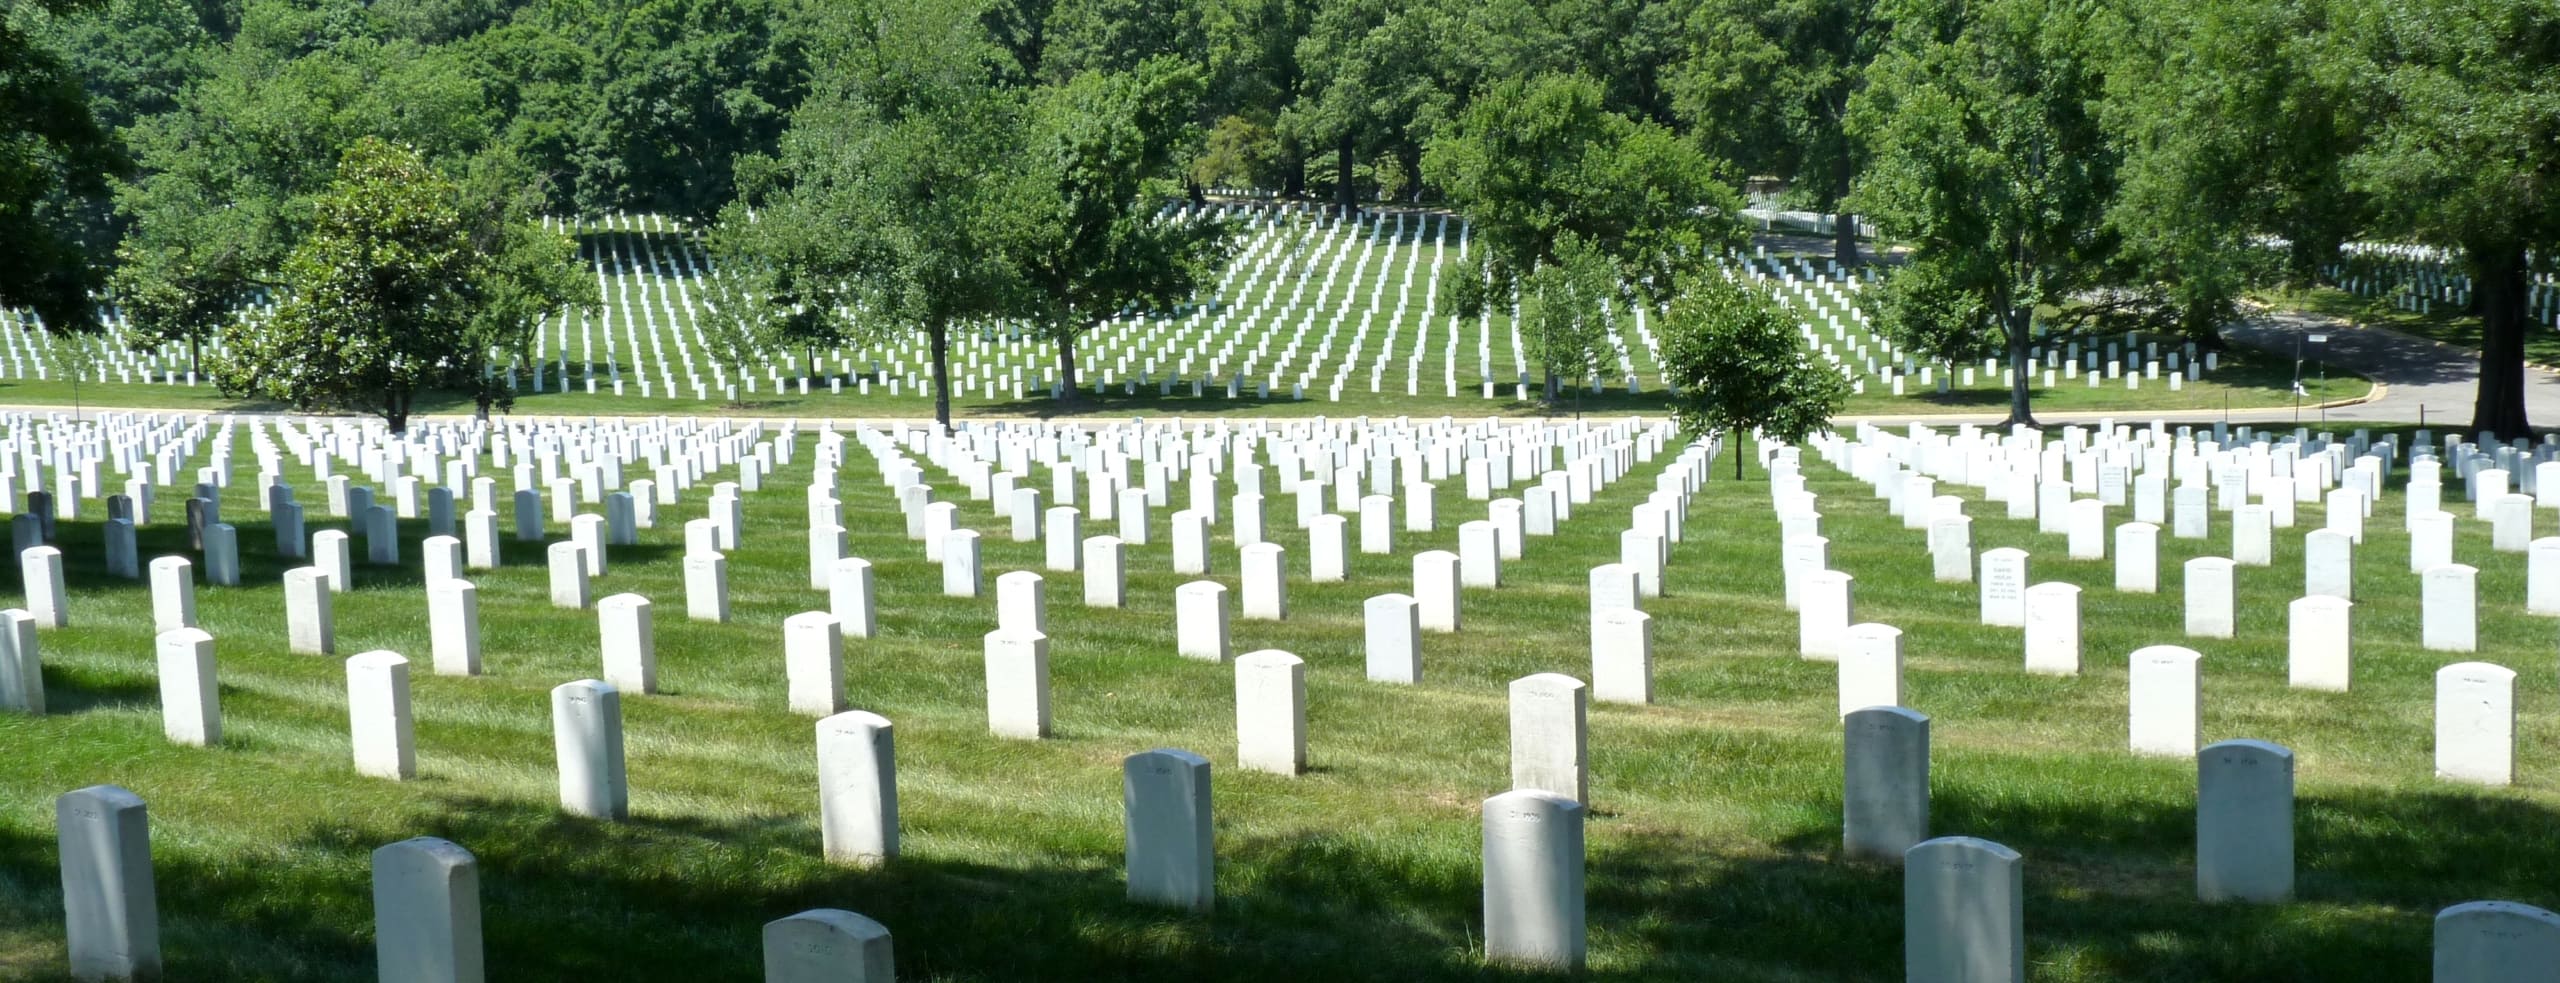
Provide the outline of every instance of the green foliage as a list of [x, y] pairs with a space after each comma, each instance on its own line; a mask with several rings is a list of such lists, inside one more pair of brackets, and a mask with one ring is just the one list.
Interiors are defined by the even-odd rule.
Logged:
[[1525, 345], [1553, 381], [1585, 385], [1604, 375], [1615, 349], [1608, 344], [1612, 306], [1633, 302], [1618, 278], [1618, 269], [1590, 242], [1568, 232], [1558, 244], [1556, 261], [1538, 267], [1518, 279], [1519, 303], [1518, 321]]
[[1751, 430], [1792, 444], [1825, 427], [1848, 396], [1849, 386], [1839, 373], [1821, 366], [1804, 345], [1795, 324], [1765, 287], [1718, 274], [1695, 277], [1660, 322], [1664, 379], [1673, 388], [1673, 409], [1684, 428], [1699, 432], [1722, 431], [1728, 435], [1727, 453], [1735, 453], [1739, 475], [1741, 435]]
[[[1877, 0], [1701, 0], [1688, 15], [1685, 47], [1667, 82], [1677, 112], [1709, 155], [1735, 162], [1741, 173], [1787, 180], [1796, 202], [1819, 211], [1835, 211], [1848, 195], [1858, 170], [1858, 149], [1846, 122], [1852, 100], [1866, 86], [1868, 69], [1890, 31]], [[1836, 245], [1841, 262], [1856, 261], [1854, 231], [1845, 228]]]
[[[2317, 0], [2261, 4], [2190, 4], [2154, 0], [2109, 32], [2102, 49], [2112, 53], [2100, 116], [2124, 156], [2106, 222], [2119, 240], [2116, 278], [2159, 309], [2170, 331], [2217, 344], [2221, 326], [2237, 318], [2239, 295], [2285, 274], [2304, 279], [2329, 259], [2358, 216], [2358, 200], [2344, 190], [2340, 162], [2341, 92], [2320, 74]], [[2261, 236], [2279, 233], [2291, 246], [2281, 253], [2267, 248]]]
[[[1541, 268], [1566, 265], [1569, 251], [1581, 251], [1581, 262], [1606, 262], [1617, 278], [1643, 289], [1662, 289], [1718, 250], [1740, 243], [1739, 199], [1695, 148], [1660, 125], [1633, 121], [1603, 108], [1599, 84], [1581, 76], [1551, 75], [1531, 81], [1505, 81], [1473, 103], [1453, 131], [1432, 143], [1423, 160], [1424, 177], [1442, 187], [1471, 224], [1482, 256], [1483, 284], [1466, 275], [1443, 278], [1454, 290], [1445, 300], [1463, 316], [1475, 313], [1483, 302], [1521, 290], [1524, 304], [1539, 296], [1541, 325], [1583, 324], [1599, 315], [1597, 306], [1566, 315], [1554, 305], [1602, 296], [1590, 291], [1552, 291], [1555, 281], [1523, 282]], [[1567, 361], [1546, 361], [1548, 399], [1555, 399], [1561, 372], [1575, 367], [1569, 357], [1585, 347], [1569, 340], [1536, 346]], [[1583, 273], [1559, 274], [1574, 281]]]
[[788, 313], [779, 299], [779, 270], [770, 258], [757, 252], [754, 230], [721, 225], [708, 236], [713, 270], [699, 282], [704, 304], [696, 318], [703, 354], [722, 370], [730, 384], [736, 384], [782, 344], [783, 325]]
[[537, 210], [543, 199], [541, 183], [524, 175], [522, 163], [501, 153], [476, 158], [459, 192], [474, 251], [482, 259], [465, 284], [471, 319], [468, 328], [466, 380], [478, 412], [485, 416], [490, 409], [511, 410], [517, 393], [504, 370], [509, 365], [530, 366], [534, 361], [535, 333], [544, 320], [573, 309], [592, 307], [597, 302], [594, 281], [578, 263], [576, 243], [567, 236], [546, 229]]
[[264, 397], [300, 410], [359, 410], [383, 415], [395, 431], [403, 430], [416, 393], [463, 382], [474, 362], [467, 351], [474, 312], [468, 287], [484, 260], [474, 248], [456, 188], [414, 149], [366, 137], [350, 147], [332, 184], [315, 200], [313, 230], [298, 243], [283, 267], [286, 298], [271, 318], [244, 322], [231, 329], [229, 351], [213, 365], [216, 380], [226, 393]]
[[[2026, 364], [2038, 306], [2059, 307], [2096, 280], [2111, 247], [2102, 219], [2113, 189], [2116, 154], [2093, 114], [2103, 78], [2090, 39], [2106, 9], [2092, 0], [1904, 0], [1891, 6], [1892, 34], [1852, 107], [1851, 130], [1871, 154], [1849, 203], [1913, 249], [1905, 275], [1923, 278], [1881, 323], [1889, 335], [1944, 350], [1969, 348], [1943, 336], [1968, 326], [1990, 330], [2008, 351], [2013, 369], [2010, 423], [2031, 422]], [[1977, 308], [1991, 315], [1986, 321], [1914, 320], [1914, 314], [1968, 312]]]
[[1230, 115], [1219, 119], [1206, 135], [1201, 150], [1189, 164], [1187, 175], [1193, 184], [1203, 187], [1271, 187], [1280, 179], [1281, 147], [1276, 135], [1269, 126], [1244, 116]]
[[[124, 157], [94, 117], [77, 73], [58, 50], [39, 39], [13, 8], [0, 14], [0, 305], [33, 307], [48, 325], [62, 330], [95, 326], [96, 320], [87, 294], [98, 279], [76, 236], [77, 220], [64, 209], [65, 198], [100, 194], [108, 177], [125, 166]], [[49, 12], [69, 11], [76, 4], [59, 2], [39, 5]]]
[[2514, 438], [2527, 435], [2523, 365], [2527, 279], [2537, 255], [2545, 265], [2560, 247], [2560, 190], [2553, 187], [2560, 162], [2560, 9], [2539, 0], [2340, 0], [2333, 14], [2340, 25], [2337, 76], [2347, 81], [2351, 99], [2368, 113], [2366, 132], [2344, 161], [2350, 187], [2368, 197], [2377, 213], [2377, 233], [2457, 250], [2473, 278], [2484, 346], [2472, 428]]
[[1024, 107], [1020, 93], [997, 86], [994, 71], [1002, 56], [970, 11], [956, 6], [865, 1], [843, 5], [815, 29], [813, 52], [829, 85], [813, 93], [794, 115], [775, 158], [741, 163], [747, 195], [723, 216], [725, 226], [754, 229], [756, 248], [798, 289], [800, 302], [823, 310], [860, 309], [879, 328], [923, 329], [931, 341], [937, 419], [949, 420], [948, 332], [955, 323], [1008, 315], [1020, 308], [1021, 286], [1004, 248], [1012, 231], [1006, 205], [1023, 199], [1009, 168]]
[[1165, 217], [1174, 148], [1184, 129], [1180, 108], [1197, 101], [1201, 81], [1196, 71], [1171, 58], [1151, 59], [1129, 73], [1087, 73], [1034, 94], [1016, 162], [1020, 169], [1002, 209], [1009, 264], [1023, 280], [1019, 313], [1035, 321], [1058, 346], [1063, 394], [1070, 401], [1077, 398], [1075, 341], [1105, 319], [1133, 309], [1161, 310], [1190, 297], [1229, 255], [1233, 228], [1221, 223]]

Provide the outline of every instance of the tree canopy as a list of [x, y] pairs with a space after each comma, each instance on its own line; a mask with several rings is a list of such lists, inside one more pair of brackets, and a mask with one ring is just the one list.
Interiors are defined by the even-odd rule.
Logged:
[[[35, 309], [49, 327], [84, 328], [107, 310], [138, 344], [199, 346], [253, 305], [278, 301], [350, 147], [369, 139], [404, 146], [457, 186], [476, 246], [520, 273], [484, 283], [482, 380], [568, 295], [556, 239], [521, 238], [530, 216], [588, 221], [638, 213], [753, 230], [787, 317], [768, 343], [803, 353], [868, 334], [1026, 322], [1061, 343], [1061, 376], [1075, 375], [1074, 335], [1112, 314], [1182, 302], [1215, 232], [1156, 220], [1177, 197], [1251, 188], [1348, 214], [1385, 200], [1450, 206], [1472, 222], [1477, 268], [1441, 278], [1455, 310], [1514, 309], [1529, 321], [1549, 394], [1595, 361], [1595, 327], [1666, 303], [1671, 285], [1738, 242], [1743, 202], [1837, 213], [1831, 251], [1853, 263], [1868, 232], [1893, 261], [1881, 326], [1915, 354], [2010, 359], [2013, 421], [2032, 420], [2026, 354], [2057, 328], [2123, 320], [2215, 345], [2251, 290], [2323, 276], [2354, 241], [2435, 247], [2462, 269], [2484, 334], [2478, 428], [2522, 433], [2521, 343], [2530, 284], [2560, 253], [2551, 193], [2558, 13], [2537, 0], [1769, 0], [26, 0], [0, 21], [0, 305]], [[485, 409], [509, 394], [474, 386]]]
[[1734, 455], [1736, 478], [1742, 475], [1741, 433], [1755, 431], [1781, 441], [1798, 442], [1824, 427], [1848, 395], [1848, 385], [1839, 374], [1812, 361], [1794, 322], [1764, 287], [1715, 273], [1696, 277], [1671, 305], [1662, 325], [1665, 381], [1673, 387], [1673, 409], [1684, 426], [1698, 432], [1722, 431], [1730, 437], [1725, 452]]

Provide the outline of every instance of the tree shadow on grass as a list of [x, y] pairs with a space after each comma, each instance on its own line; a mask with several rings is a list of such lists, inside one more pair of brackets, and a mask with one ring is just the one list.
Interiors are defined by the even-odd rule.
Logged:
[[[810, 816], [645, 817], [615, 825], [522, 803], [449, 795], [399, 819], [367, 813], [302, 831], [267, 864], [163, 848], [156, 869], [173, 979], [363, 980], [371, 974], [369, 853], [381, 845], [421, 834], [453, 839], [478, 855], [489, 961], [494, 979], [756, 979], [761, 924], [814, 906], [858, 910], [892, 929], [902, 978], [952, 980], [1471, 980], [1531, 977], [1483, 963], [1477, 868], [1380, 848], [1359, 830], [1220, 840], [1223, 888], [1215, 914], [1192, 916], [1129, 904], [1114, 856], [976, 862], [909, 857], [871, 871], [823, 864]], [[2298, 814], [2301, 902], [2279, 907], [2199, 903], [2192, 896], [2192, 811], [2182, 805], [2117, 801], [2033, 802], [1950, 789], [1937, 803], [1937, 829], [1999, 840], [2024, 854], [2029, 955], [2040, 978], [2329, 981], [2415, 975], [2427, 964], [2432, 913], [2459, 901], [2498, 897], [2547, 905], [2560, 868], [2551, 809], [2493, 793], [2359, 793], [2305, 797]], [[1900, 975], [1902, 873], [1896, 865], [1840, 857], [1835, 825], [1808, 826], [1769, 845], [1741, 847], [1613, 820], [1593, 824], [1588, 897], [1599, 979], [1865, 980]], [[0, 833], [0, 913], [23, 924], [60, 924], [54, 843], [21, 833]]]
[[[2207, 904], [2194, 898], [2194, 813], [2190, 803], [2120, 799], [2088, 801], [1997, 795], [1940, 787], [1933, 796], [1932, 832], [1992, 839], [2023, 855], [2027, 943], [2034, 976], [2097, 979], [2326, 981], [2420, 976], [2429, 964], [2433, 915], [2444, 907], [2472, 900], [2511, 900], [2547, 907], [2560, 902], [2560, 844], [2550, 835], [2560, 812], [2498, 791], [2328, 792], [2300, 797], [2296, 809], [2296, 902], [2281, 905]], [[1854, 979], [1900, 973], [1901, 868], [1842, 855], [1836, 821], [1779, 837], [1777, 857], [1720, 867], [1711, 852], [1669, 837], [1644, 837], [1621, 857], [1594, 855], [1591, 879], [1595, 899], [1614, 882], [1672, 882], [1641, 890], [1659, 906], [1702, 914], [1653, 929], [1655, 949], [1756, 959], [1771, 969], [1828, 968]], [[1823, 805], [1836, 817], [1837, 797]]]
[[[370, 852], [382, 845], [425, 834], [460, 842], [478, 857], [487, 959], [492, 979], [680, 981], [759, 979], [762, 924], [808, 908], [843, 907], [877, 919], [893, 931], [901, 978], [953, 980], [1105, 980], [1508, 979], [1467, 952], [1477, 895], [1472, 874], [1416, 885], [1381, 877], [1376, 858], [1349, 837], [1222, 844], [1260, 859], [1266, 875], [1201, 917], [1128, 903], [1116, 858], [1008, 865], [908, 858], [871, 870], [828, 865], [816, 856], [817, 833], [809, 816], [765, 816], [723, 821], [652, 817], [607, 824], [513, 802], [457, 795], [387, 826], [369, 814], [306, 830], [279, 850], [286, 863], [211, 862], [163, 845], [154, 862], [170, 979], [354, 980], [371, 978]], [[0, 834], [0, 915], [23, 924], [61, 924], [55, 844], [20, 832]]]

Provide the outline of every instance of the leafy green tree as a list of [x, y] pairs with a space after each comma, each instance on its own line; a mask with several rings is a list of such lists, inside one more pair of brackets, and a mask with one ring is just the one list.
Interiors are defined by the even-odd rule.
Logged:
[[2103, 9], [2097, 0], [1902, 0], [1891, 9], [1892, 34], [1851, 109], [1850, 127], [1870, 155], [1849, 202], [1914, 249], [1881, 319], [1887, 333], [1938, 358], [1970, 358], [1989, 350], [2005, 350], [2011, 371], [2010, 424], [2032, 423], [2029, 390], [2039, 308], [2058, 309], [2098, 276], [2111, 249], [2103, 218], [2113, 191], [2116, 153], [2094, 114], [2101, 93], [2100, 58], [2089, 49], [2091, 26]]
[[[79, 78], [60, 53], [41, 43], [18, 17], [0, 14], [0, 305], [31, 307], [53, 329], [93, 327], [97, 321], [88, 294], [98, 278], [76, 235], [78, 222], [61, 207], [64, 200], [104, 195], [107, 179], [127, 165], [124, 157], [94, 117]], [[49, 14], [63, 14], [83, 4], [74, 0], [46, 0], [33, 6]]]
[[1296, 59], [1305, 80], [1300, 95], [1283, 109], [1278, 126], [1304, 147], [1330, 150], [1336, 206], [1347, 214], [1357, 209], [1358, 165], [1366, 150], [1394, 150], [1413, 145], [1413, 136], [1433, 133], [1454, 113], [1459, 100], [1436, 71], [1451, 40], [1447, 29], [1455, 25], [1437, 4], [1378, 0], [1327, 0], [1318, 4], [1296, 46]]
[[[188, 347], [190, 373], [202, 373], [201, 350], [203, 343], [215, 337], [246, 300], [250, 277], [240, 268], [241, 254], [229, 241], [213, 238], [198, 240], [176, 234], [146, 239], [128, 239], [118, 247], [118, 265], [111, 277], [111, 296], [127, 322], [127, 338], [138, 347], [153, 348], [182, 342]], [[189, 213], [190, 218], [219, 220], [219, 213], [208, 210]]]
[[1672, 303], [1661, 323], [1662, 368], [1673, 393], [1673, 410], [1684, 427], [1697, 431], [1721, 431], [1727, 434], [1726, 451], [1734, 457], [1736, 479], [1743, 477], [1743, 435], [1754, 430], [1780, 440], [1798, 442], [1826, 426], [1848, 396], [1849, 388], [1842, 375], [1815, 362], [1790, 317], [1765, 287], [1711, 273], [1697, 277]]
[[229, 350], [213, 364], [215, 380], [227, 394], [268, 398], [299, 410], [361, 410], [381, 415], [395, 433], [404, 431], [419, 394], [464, 383], [476, 363], [470, 352], [473, 309], [469, 288], [481, 265], [455, 185], [413, 149], [367, 136], [352, 145], [341, 160], [337, 177], [316, 201], [313, 225], [283, 265], [285, 298], [272, 317], [239, 323], [231, 329]]
[[[2156, 307], [2163, 326], [2209, 346], [2219, 346], [2221, 327], [2237, 318], [2241, 293], [2284, 276], [2304, 281], [2329, 260], [2366, 209], [2344, 185], [2343, 91], [2322, 71], [2321, 0], [2234, 4], [2199, 4], [2146, 0], [2105, 34], [2100, 50], [2110, 54], [2100, 119], [2123, 156], [2106, 222], [2120, 242], [2113, 279], [2123, 296]], [[2287, 243], [2282, 251], [2267, 248], [2269, 235]]]
[[205, 313], [277, 286], [286, 257], [310, 227], [345, 148], [366, 135], [414, 147], [431, 162], [459, 169], [491, 140], [486, 95], [468, 75], [469, 62], [453, 52], [366, 33], [372, 22], [326, 6], [264, 0], [245, 6], [239, 36], [207, 54], [208, 74], [185, 91], [174, 109], [140, 119], [126, 134], [142, 173], [115, 189], [118, 211], [129, 223], [115, 293], [144, 305], [137, 322], [149, 335], [170, 341], [200, 338]]
[[1557, 260], [1539, 265], [1518, 278], [1518, 319], [1531, 356], [1546, 367], [1551, 386], [1559, 382], [1575, 385], [1577, 393], [1588, 389], [1595, 380], [1606, 376], [1602, 369], [1616, 350], [1610, 343], [1612, 307], [1640, 302], [1621, 282], [1618, 268], [1589, 241], [1569, 232], [1557, 244]]
[[621, 209], [703, 219], [715, 214], [738, 194], [734, 179], [739, 158], [773, 152], [811, 77], [804, 23], [791, 0], [595, 0], [558, 6], [563, 25], [589, 49], [598, 106], [584, 145], [578, 200], [589, 210]]
[[838, 7], [817, 32], [814, 53], [827, 84], [800, 106], [775, 158], [742, 162], [741, 181], [748, 193], [724, 215], [724, 225], [753, 228], [759, 249], [796, 288], [798, 302], [828, 310], [861, 310], [872, 327], [921, 329], [929, 339], [938, 421], [950, 420], [949, 337], [952, 326], [1006, 315], [1020, 308], [1019, 279], [1005, 256], [1009, 204], [1019, 199], [1018, 134], [1023, 105], [1019, 94], [994, 84], [1000, 54], [971, 10], [957, 5], [857, 1]]
[[472, 160], [458, 191], [474, 252], [481, 259], [464, 285], [471, 318], [467, 330], [465, 379], [479, 416], [485, 419], [491, 409], [512, 410], [516, 393], [506, 368], [533, 364], [536, 333], [544, 320], [597, 304], [595, 283], [579, 264], [574, 240], [544, 227], [540, 210], [548, 196], [543, 182], [526, 173], [528, 165], [503, 150], [494, 150]]
[[[1791, 199], [1815, 210], [1839, 213], [1859, 168], [1857, 148], [1846, 124], [1853, 97], [1867, 85], [1867, 72], [1889, 32], [1880, 0], [1702, 0], [1688, 14], [1686, 55], [1669, 73], [1674, 105], [1709, 155], [1734, 161], [1744, 173], [1788, 180]], [[1859, 262], [1855, 217], [1842, 212], [1835, 226], [1834, 256], [1845, 265]]]
[[771, 354], [782, 341], [783, 324], [789, 313], [779, 298], [778, 269], [768, 258], [755, 252], [752, 233], [725, 226], [714, 229], [709, 238], [712, 269], [698, 284], [704, 302], [696, 317], [704, 354], [734, 383]]
[[[1313, 15], [1315, 0], [1196, 0], [1207, 84], [1198, 119], [1212, 127], [1206, 153], [1216, 155], [1223, 139], [1230, 146], [1252, 148], [1247, 152], [1253, 184], [1293, 197], [1302, 192], [1305, 155], [1294, 134], [1279, 127], [1280, 113], [1299, 99], [1308, 81], [1298, 62], [1298, 43]], [[1201, 184], [1221, 183], [1225, 180], [1195, 180]]]
[[1196, 101], [1201, 82], [1197, 71], [1171, 58], [1158, 58], [1125, 73], [1087, 73], [1034, 95], [1019, 161], [1024, 173], [1007, 208], [1009, 264], [1021, 275], [1023, 311], [1057, 346], [1062, 400], [1079, 400], [1076, 341], [1108, 318], [1132, 310], [1161, 310], [1190, 297], [1226, 257], [1232, 230], [1223, 223], [1171, 220], [1163, 211], [1177, 191], [1170, 182], [1175, 147], [1185, 128], [1185, 108]]
[[[1450, 306], [1466, 316], [1525, 285], [1547, 325], [1572, 322], [1553, 307], [1564, 298], [1536, 294], [1556, 279], [1529, 279], [1534, 270], [1564, 264], [1568, 240], [1614, 267], [1617, 279], [1644, 291], [1660, 291], [1719, 251], [1742, 242], [1739, 197], [1712, 176], [1716, 168], [1690, 143], [1659, 124], [1637, 122], [1603, 108], [1600, 84], [1578, 75], [1504, 81], [1477, 99], [1449, 132], [1433, 142], [1423, 160], [1423, 172], [1470, 222], [1482, 260], [1479, 275], [1447, 276]], [[1543, 360], [1546, 399], [1557, 400], [1564, 362]], [[1542, 350], [1571, 354], [1573, 345], [1533, 341]]]
[[2350, 186], [2370, 198], [2376, 213], [2376, 234], [2453, 249], [2471, 275], [2475, 308], [2482, 322], [2482, 351], [2472, 428], [2510, 438], [2528, 435], [2523, 366], [2529, 279], [2537, 256], [2546, 264], [2560, 246], [2560, 138], [2560, 9], [2540, 0], [2342, 0], [2335, 12], [2341, 44], [2339, 76], [2350, 81], [2353, 103], [2366, 109], [2365, 132], [2345, 161]]

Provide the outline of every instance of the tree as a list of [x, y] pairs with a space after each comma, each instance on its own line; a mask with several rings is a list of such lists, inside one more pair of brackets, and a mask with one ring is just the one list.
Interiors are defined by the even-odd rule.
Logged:
[[[2236, 319], [2241, 293], [2285, 275], [2304, 282], [2335, 256], [2339, 244], [2365, 213], [2360, 197], [2344, 187], [2344, 92], [2322, 72], [2321, 0], [2195, 4], [2169, 0], [2147, 0], [2107, 33], [2100, 50], [2111, 53], [2099, 118], [2123, 156], [2106, 222], [2118, 241], [2117, 269], [2106, 277], [2126, 287], [2127, 298], [2154, 308], [2166, 328], [2218, 348], [2222, 326]], [[2267, 248], [2270, 235], [2286, 243], [2283, 250]]]
[[2109, 251], [2103, 218], [2112, 190], [2115, 154], [2093, 114], [2102, 81], [2087, 37], [2099, 0], [1906, 0], [1892, 8], [1892, 34], [1852, 108], [1850, 128], [1871, 154], [1851, 196], [1851, 205], [1874, 219], [1886, 234], [1913, 245], [1910, 262], [1895, 278], [1882, 325], [1889, 334], [1936, 357], [1969, 358], [1986, 350], [2006, 349], [2010, 369], [2010, 424], [2030, 424], [2030, 355], [2042, 307], [2058, 309], [2094, 279]]
[[1814, 362], [1791, 319], [1765, 287], [1745, 283], [1716, 272], [1697, 277], [1671, 305], [1661, 324], [1663, 372], [1673, 395], [1674, 412], [1683, 427], [1703, 432], [1719, 429], [1729, 435], [1727, 451], [1734, 456], [1736, 479], [1743, 475], [1742, 434], [1755, 430], [1776, 439], [1795, 443], [1828, 425], [1850, 390], [1842, 375]]
[[590, 209], [621, 208], [696, 218], [711, 217], [738, 194], [733, 182], [739, 157], [772, 153], [811, 77], [801, 20], [785, 0], [592, 0], [586, 3], [553, 5], [592, 54], [596, 113], [583, 141], [580, 202]]
[[799, 302], [826, 310], [861, 309], [871, 324], [920, 328], [930, 339], [937, 420], [950, 421], [949, 332], [953, 326], [1018, 310], [1019, 280], [1004, 255], [1006, 205], [1020, 174], [1013, 157], [1023, 107], [1019, 94], [994, 84], [994, 67], [1002, 56], [964, 5], [855, 2], [840, 6], [818, 32], [814, 56], [828, 85], [800, 106], [775, 158], [743, 161], [739, 180], [747, 192], [724, 216], [724, 225], [753, 228], [761, 250], [797, 290]]
[[1610, 312], [1613, 304], [1641, 302], [1619, 280], [1619, 271], [1592, 243], [1568, 232], [1558, 241], [1557, 258], [1518, 277], [1518, 319], [1531, 354], [1547, 371], [1549, 378], [1576, 385], [1576, 392], [1587, 391], [1598, 369], [1616, 350], [1610, 343]]
[[[1790, 197], [1816, 210], [1839, 213], [1859, 168], [1857, 147], [1846, 124], [1852, 100], [1867, 84], [1868, 69], [1888, 32], [1877, 0], [1703, 0], [1689, 15], [1687, 57], [1670, 72], [1675, 107], [1708, 154], [1736, 162], [1743, 172], [1790, 181]], [[1842, 212], [1835, 223], [1834, 256], [1845, 265], [1859, 262], [1855, 217]]]
[[2530, 274], [2535, 256], [2547, 264], [2560, 244], [2560, 138], [2560, 10], [2540, 0], [2342, 0], [2338, 10], [2342, 48], [2337, 74], [2350, 82], [2353, 104], [2366, 108], [2366, 130], [2345, 163], [2350, 186], [2371, 198], [2379, 219], [2373, 231], [2457, 251], [2471, 276], [2476, 310], [2482, 321], [2482, 349], [2472, 428], [2512, 439], [2530, 434], [2524, 395], [2523, 351]]
[[1087, 73], [1034, 95], [1019, 162], [1024, 172], [1006, 209], [1009, 261], [1023, 279], [1022, 310], [1057, 346], [1062, 401], [1079, 400], [1076, 342], [1105, 319], [1135, 309], [1160, 310], [1190, 297], [1227, 256], [1230, 226], [1201, 220], [1175, 220], [1163, 213], [1178, 191], [1169, 181], [1186, 108], [1198, 99], [1198, 72], [1170, 58], [1151, 59], [1129, 73]]
[[[1568, 240], [1614, 266], [1617, 277], [1640, 291], [1665, 291], [1680, 273], [1741, 242], [1740, 200], [1731, 188], [1712, 177], [1717, 168], [1689, 143], [1658, 124], [1636, 122], [1602, 108], [1600, 85], [1582, 76], [1552, 75], [1501, 83], [1475, 100], [1453, 130], [1434, 140], [1422, 160], [1425, 177], [1441, 187], [1470, 224], [1483, 258], [1478, 274], [1446, 277], [1451, 307], [1466, 317], [1523, 285], [1534, 291], [1558, 281], [1526, 279], [1533, 271], [1563, 263]], [[1545, 397], [1552, 404], [1559, 396], [1559, 362], [1545, 363]], [[1550, 307], [1545, 323], [1558, 324]]]
[[286, 298], [272, 317], [235, 324], [226, 356], [215, 361], [214, 378], [226, 394], [265, 397], [299, 410], [363, 410], [382, 416], [395, 434], [404, 432], [419, 393], [464, 382], [476, 363], [469, 351], [473, 313], [469, 285], [481, 272], [456, 188], [415, 149], [367, 136], [350, 146], [339, 163], [338, 176], [315, 202], [314, 224], [288, 257], [282, 269]]
[[[65, 197], [93, 197], [105, 194], [106, 179], [127, 166], [119, 148], [94, 117], [78, 76], [58, 53], [37, 40], [15, 15], [0, 14], [0, 133], [0, 305], [32, 307], [48, 326], [58, 330], [92, 327], [98, 323], [88, 295], [98, 277], [72, 231], [78, 223], [60, 207]], [[34, 6], [54, 15], [87, 5], [79, 0], [47, 0]]]
[[777, 299], [777, 268], [768, 258], [753, 251], [753, 236], [725, 226], [715, 228], [710, 237], [712, 269], [700, 282], [704, 303], [696, 319], [704, 353], [734, 385], [778, 345], [786, 312]]
[[543, 320], [597, 303], [596, 288], [578, 262], [576, 244], [567, 236], [544, 228], [539, 210], [548, 197], [545, 181], [528, 173], [523, 163], [505, 150], [493, 150], [475, 158], [460, 191], [473, 252], [480, 258], [465, 286], [470, 311], [465, 372], [477, 415], [485, 419], [492, 408], [511, 411], [516, 392], [507, 367], [534, 362], [535, 334]]

